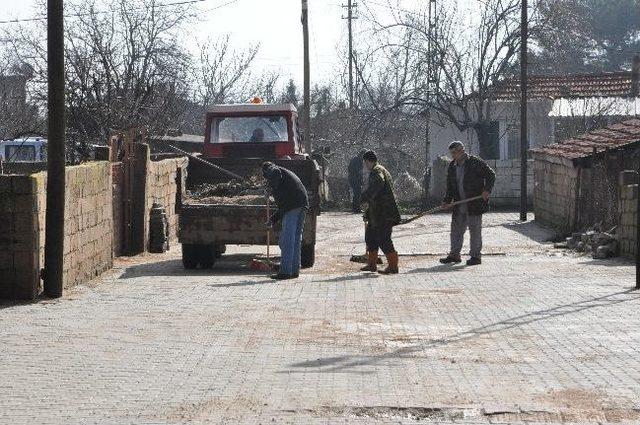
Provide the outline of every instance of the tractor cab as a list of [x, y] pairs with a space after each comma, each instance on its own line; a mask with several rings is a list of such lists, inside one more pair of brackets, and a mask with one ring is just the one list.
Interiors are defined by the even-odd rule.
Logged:
[[259, 99], [255, 99], [252, 103], [214, 106], [206, 113], [206, 130], [203, 156], [210, 158], [249, 158], [272, 159], [301, 159], [306, 157], [301, 142], [297, 110], [293, 104], [263, 104]]

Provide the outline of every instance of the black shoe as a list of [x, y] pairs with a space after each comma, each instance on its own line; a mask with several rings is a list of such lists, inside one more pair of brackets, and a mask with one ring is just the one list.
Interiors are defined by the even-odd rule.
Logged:
[[479, 265], [482, 263], [480, 258], [476, 257], [471, 257], [466, 263], [467, 266], [472, 266]]
[[454, 263], [456, 264], [461, 262], [461, 258], [457, 257], [448, 256], [444, 258], [442, 258], [438, 261], [443, 264], [450, 264]]
[[295, 275], [291, 275], [280, 273], [276, 274], [271, 276], [270, 275], [271, 279], [278, 280], [286, 280], [296, 278], [299, 276]]

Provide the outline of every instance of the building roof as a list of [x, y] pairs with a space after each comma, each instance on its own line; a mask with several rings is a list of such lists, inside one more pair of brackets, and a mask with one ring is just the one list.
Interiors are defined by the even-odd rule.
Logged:
[[210, 107], [208, 112], [221, 114], [232, 113], [230, 114], [256, 111], [254, 112], [297, 112], [296, 107], [292, 104], [270, 104], [262, 103], [258, 104], [254, 103], [244, 103], [242, 104], [223, 104]]
[[[582, 74], [555, 76], [529, 76], [528, 94], [530, 99], [549, 99], [579, 97], [623, 97], [632, 95], [633, 77], [632, 72], [612, 72], [596, 74]], [[496, 84], [493, 91], [493, 95], [496, 100], [511, 101], [520, 97], [520, 79], [509, 79]]]
[[535, 155], [547, 155], [559, 157], [571, 160], [575, 160], [591, 156], [596, 148], [596, 152], [602, 152], [608, 149], [613, 150], [625, 147], [640, 142], [640, 119], [633, 119], [589, 132], [564, 141], [559, 143], [552, 144], [530, 150]]

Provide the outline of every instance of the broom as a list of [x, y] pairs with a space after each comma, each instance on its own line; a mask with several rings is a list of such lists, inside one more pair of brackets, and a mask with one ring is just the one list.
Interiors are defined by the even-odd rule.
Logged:
[[[429, 210], [424, 211], [413, 217], [406, 219], [402, 220], [398, 225], [405, 225], [425, 216], [445, 209], [445, 205], [441, 205]], [[350, 259], [351, 262], [362, 263], [366, 263], [368, 259], [366, 255], [352, 255]], [[470, 202], [475, 200], [482, 199], [482, 196], [477, 196], [475, 197], [466, 199], [449, 204], [447, 207], [451, 207]], [[378, 264], [382, 264], [382, 259], [378, 258]]]
[[[266, 255], [266, 259], [262, 260], [257, 258], [252, 259], [250, 266], [250, 270], [269, 272], [274, 271], [275, 265], [270, 259], [270, 245], [271, 229], [272, 228], [268, 227], [266, 233], [267, 242]], [[266, 206], [266, 210], [267, 220], [270, 220], [270, 199], [267, 193]]]

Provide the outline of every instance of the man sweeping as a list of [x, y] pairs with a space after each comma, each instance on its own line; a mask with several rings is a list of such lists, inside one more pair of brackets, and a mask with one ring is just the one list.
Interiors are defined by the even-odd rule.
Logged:
[[442, 264], [461, 263], [461, 251], [466, 230], [468, 227], [470, 235], [470, 259], [465, 263], [470, 266], [481, 264], [482, 236], [482, 214], [488, 211], [488, 201], [495, 182], [495, 173], [486, 162], [479, 158], [468, 154], [462, 142], [454, 141], [449, 146], [449, 152], [453, 159], [449, 165], [447, 175], [447, 191], [443, 203], [446, 208], [453, 202], [481, 196], [481, 198], [453, 207], [451, 227], [451, 247], [448, 256], [439, 260]]
[[398, 274], [398, 254], [395, 249], [392, 240], [392, 231], [394, 226], [399, 224], [401, 219], [393, 190], [393, 182], [390, 174], [378, 161], [377, 155], [372, 151], [368, 151], [363, 154], [363, 160], [365, 167], [369, 172], [369, 176], [367, 188], [362, 194], [362, 200], [366, 205], [364, 217], [366, 223], [365, 238], [367, 249], [367, 266], [363, 267], [361, 271], [377, 272], [378, 252], [381, 248], [387, 259], [388, 265], [386, 269], [379, 272], [383, 274]]
[[306, 213], [309, 207], [308, 195], [306, 189], [300, 179], [294, 173], [287, 169], [276, 165], [270, 162], [264, 162], [262, 168], [263, 174], [273, 194], [277, 208], [276, 212], [271, 216], [266, 225], [270, 227], [282, 220], [282, 228], [279, 238], [279, 246], [281, 250], [281, 260], [279, 272], [271, 277], [277, 280], [298, 278], [301, 264], [301, 252], [302, 238]]

